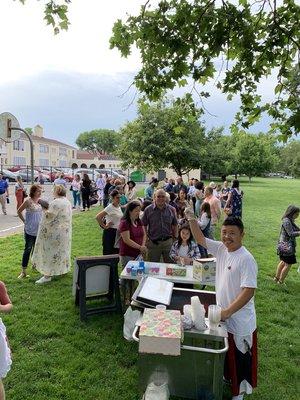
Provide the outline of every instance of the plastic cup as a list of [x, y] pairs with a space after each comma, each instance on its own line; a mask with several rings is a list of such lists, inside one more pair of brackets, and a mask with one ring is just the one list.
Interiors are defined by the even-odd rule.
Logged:
[[208, 310], [208, 314], [209, 328], [213, 330], [216, 330], [218, 326], [221, 319], [221, 307], [218, 305], [209, 305]]

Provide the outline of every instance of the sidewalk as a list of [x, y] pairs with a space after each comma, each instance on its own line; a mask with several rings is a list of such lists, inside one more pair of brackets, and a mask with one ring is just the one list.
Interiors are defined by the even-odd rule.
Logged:
[[[24, 225], [17, 215], [16, 204], [16, 200], [15, 196], [14, 191], [15, 184], [13, 183], [9, 185], [9, 195], [10, 203], [6, 205], [7, 211], [7, 215], [3, 215], [1, 207], [0, 210], [0, 237], [4, 237], [9, 235], [18, 233], [22, 233], [24, 229]], [[53, 184], [46, 184], [43, 186], [44, 190], [42, 198], [48, 201], [52, 200], [52, 194]], [[67, 193], [67, 197], [71, 202], [71, 193], [68, 186]], [[30, 183], [29, 185], [25, 184], [26, 189], [29, 194]]]

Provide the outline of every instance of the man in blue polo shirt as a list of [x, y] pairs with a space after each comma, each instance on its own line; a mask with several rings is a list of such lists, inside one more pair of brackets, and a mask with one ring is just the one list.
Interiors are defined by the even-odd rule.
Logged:
[[6, 180], [4, 178], [2, 173], [0, 173], [0, 203], [2, 207], [3, 214], [5, 215], [7, 214], [6, 209], [6, 199], [9, 195], [8, 190], [8, 184]]

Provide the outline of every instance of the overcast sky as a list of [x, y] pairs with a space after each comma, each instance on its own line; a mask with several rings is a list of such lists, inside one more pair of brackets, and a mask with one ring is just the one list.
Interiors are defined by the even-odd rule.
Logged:
[[[137, 51], [127, 59], [121, 58], [118, 50], [109, 50], [109, 40], [113, 23], [119, 18], [125, 18], [127, 14], [137, 13], [144, 0], [74, 0], [70, 6], [69, 18], [71, 23], [69, 30], [54, 36], [52, 28], [44, 24], [43, 2], [35, 0], [26, 0], [24, 7], [19, 1], [0, 0], [0, 44], [1, 51], [0, 74], [0, 112], [9, 111], [17, 117], [22, 127], [32, 127], [40, 123], [44, 128], [45, 136], [64, 141], [73, 145], [80, 132], [100, 128], [119, 129], [126, 121], [134, 119], [136, 112], [135, 104], [128, 107], [134, 96], [134, 88], [125, 95], [121, 96], [128, 88], [140, 64]], [[238, 101], [226, 102], [224, 98], [212, 85], [209, 89], [213, 97], [206, 102], [206, 107], [213, 116], [206, 114], [204, 118], [208, 127], [224, 125], [229, 126], [238, 107]], [[261, 87], [267, 99], [270, 95], [273, 82], [267, 81]], [[255, 129], [266, 129], [267, 121], [263, 120]]]

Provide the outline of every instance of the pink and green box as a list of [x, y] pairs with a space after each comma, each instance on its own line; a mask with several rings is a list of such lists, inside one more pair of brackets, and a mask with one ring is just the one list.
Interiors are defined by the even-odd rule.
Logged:
[[180, 311], [174, 310], [145, 309], [139, 335], [140, 340], [139, 343], [139, 353], [146, 353], [170, 355], [178, 356], [180, 353], [182, 334], [181, 316]]

